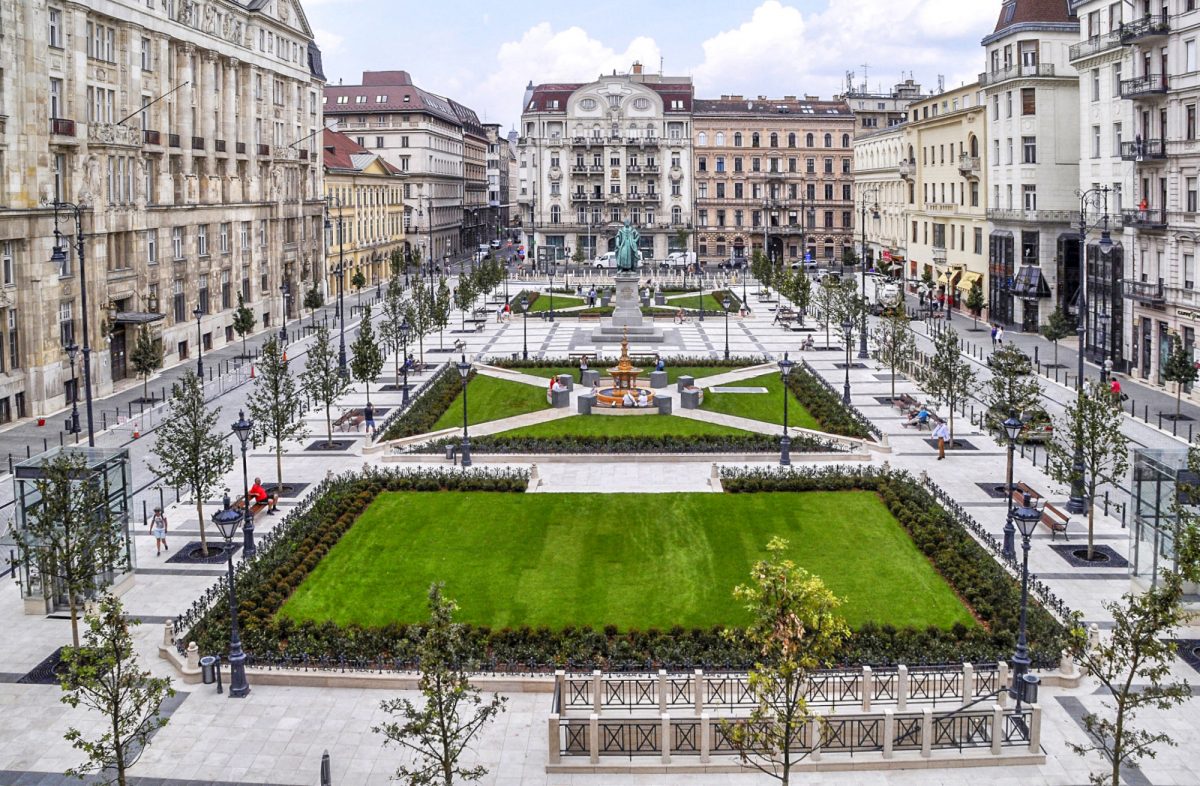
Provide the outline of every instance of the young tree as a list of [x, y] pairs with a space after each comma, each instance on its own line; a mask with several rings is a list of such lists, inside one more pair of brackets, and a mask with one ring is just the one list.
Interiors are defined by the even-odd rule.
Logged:
[[382, 348], [393, 353], [396, 383], [400, 385], [400, 361], [406, 340], [400, 327], [405, 324], [406, 304], [403, 295], [403, 288], [398, 278], [393, 278], [388, 284], [381, 309], [380, 336]]
[[390, 278], [395, 279], [401, 274], [401, 272], [406, 270], [404, 252], [397, 247], [392, 249], [389, 256], [389, 266]]
[[1061, 308], [1056, 308], [1050, 315], [1046, 323], [1041, 326], [1041, 333], [1044, 338], [1051, 341], [1054, 347], [1054, 365], [1058, 366], [1057, 354], [1059, 341], [1075, 333], [1076, 328], [1075, 323], [1070, 320]]
[[239, 292], [237, 307], [234, 312], [232, 325], [236, 334], [240, 337], [243, 343], [243, 358], [250, 358], [246, 345], [246, 338], [256, 325], [257, 321], [253, 311], [245, 303], [243, 296]]
[[78, 612], [81, 601], [99, 589], [100, 577], [107, 573], [119, 573], [126, 565], [121, 524], [112, 514], [100, 480], [87, 479], [87, 462], [83, 453], [67, 448], [41, 464], [42, 476], [33, 483], [41, 502], [30, 510], [22, 528], [12, 524], [11, 533], [27, 563], [36, 566], [46, 582], [54, 581], [67, 597], [71, 623], [73, 647], [79, 648]]
[[955, 409], [965, 401], [973, 390], [977, 374], [970, 363], [963, 359], [960, 352], [958, 333], [952, 328], [948, 327], [934, 337], [934, 352], [928, 367], [919, 372], [918, 379], [921, 384], [938, 405], [947, 407], [950, 436], [947, 447], [953, 447]]
[[306, 366], [300, 377], [301, 387], [313, 401], [322, 405], [326, 416], [327, 428], [327, 446], [333, 446], [331, 408], [338, 398], [347, 391], [348, 381], [341, 375], [328, 328], [323, 325], [317, 328], [315, 342], [309, 351]]
[[[1162, 570], [1154, 587], [1145, 592], [1135, 591], [1124, 594], [1120, 601], [1101, 604], [1114, 620], [1110, 635], [1093, 647], [1083, 626], [1074, 628], [1069, 649], [1085, 672], [1097, 681], [1110, 700], [1104, 703], [1104, 713], [1087, 713], [1083, 719], [1090, 744], [1069, 746], [1082, 757], [1092, 752], [1103, 753], [1106, 769], [1090, 774], [1090, 782], [1099, 786], [1120, 786], [1122, 768], [1146, 757], [1155, 758], [1155, 745], [1177, 745], [1165, 731], [1152, 732], [1134, 725], [1138, 713], [1143, 707], [1165, 711], [1190, 699], [1193, 691], [1186, 681], [1171, 680], [1177, 652], [1176, 631], [1191, 620], [1183, 605], [1186, 586], [1200, 581], [1200, 538], [1194, 517], [1182, 514], [1175, 545], [1176, 567]], [[1196, 470], [1195, 453], [1189, 463]]]
[[148, 378], [157, 370], [162, 367], [163, 353], [161, 342], [154, 342], [147, 327], [142, 327], [138, 334], [130, 359], [134, 369], [143, 380], [143, 400], [151, 400], [148, 391]]
[[461, 328], [465, 333], [465, 318], [473, 303], [476, 296], [474, 277], [465, 275], [460, 277], [458, 286], [453, 293], [453, 300], [455, 307], [460, 310], [461, 318]]
[[303, 306], [310, 310], [310, 316], [311, 324], [315, 327], [315, 311], [324, 305], [324, 298], [315, 281], [313, 285], [304, 295]]
[[784, 557], [788, 541], [775, 537], [768, 543], [768, 558], [756, 563], [751, 573], [752, 583], [734, 588], [734, 597], [743, 603], [751, 618], [744, 635], [755, 649], [756, 661], [747, 678], [757, 706], [744, 721], [722, 721], [722, 729], [743, 762], [787, 785], [797, 757], [792, 749], [804, 726], [813, 720], [805, 698], [810, 673], [829, 666], [851, 631], [836, 611], [842, 602], [817, 578]]
[[895, 398], [896, 366], [914, 357], [915, 349], [915, 340], [907, 317], [902, 310], [893, 310], [884, 315], [874, 330], [873, 339], [878, 348], [880, 362], [888, 366], [891, 373], [891, 397]]
[[416, 340], [418, 344], [420, 361], [423, 365], [423, 338], [432, 333], [434, 318], [434, 294], [431, 286], [418, 285], [414, 286], [410, 296], [405, 305], [405, 319], [410, 325], [410, 337]]
[[432, 322], [431, 327], [436, 327], [439, 333], [439, 349], [443, 348], [444, 329], [448, 326], [451, 310], [452, 296], [446, 278], [442, 277], [431, 302], [431, 316]]
[[202, 555], [208, 556], [203, 503], [216, 495], [224, 476], [233, 466], [233, 452], [225, 440], [229, 431], [216, 428], [221, 407], [207, 408], [204, 398], [202, 383], [194, 373], [188, 372], [173, 386], [169, 408], [160, 426], [152, 451], [157, 463], [152, 466], [152, 471], [189, 490], [195, 503], [199, 524]]
[[578, 265], [584, 264], [587, 260], [585, 252], [581, 244], [575, 249], [571, 258], [574, 263]]
[[1031, 376], [1029, 359], [1014, 344], [1003, 344], [992, 353], [990, 361], [991, 377], [985, 384], [982, 396], [990, 411], [997, 413], [1001, 420], [1005, 419], [1012, 413], [1024, 413], [1038, 405], [1042, 397], [1041, 389], [1035, 377]]
[[63, 651], [62, 663], [65, 669], [60, 678], [61, 702], [73, 708], [84, 707], [100, 714], [105, 720], [105, 731], [89, 741], [79, 729], [69, 728], [64, 738], [88, 756], [87, 762], [66, 772], [69, 777], [89, 778], [89, 783], [127, 785], [127, 771], [138, 751], [149, 745], [155, 732], [168, 723], [167, 719], [159, 716], [159, 709], [164, 700], [175, 695], [170, 678], [155, 678], [150, 671], [141, 669], [129, 627], [140, 623], [136, 620], [126, 620], [120, 601], [107, 592], [101, 599], [96, 614], [85, 615], [85, 645]]
[[354, 378], [366, 385], [366, 400], [370, 404], [370, 384], [377, 379], [382, 370], [384, 362], [383, 352], [377, 339], [372, 324], [371, 306], [363, 306], [363, 314], [358, 334], [351, 348], [350, 368]]
[[981, 280], [975, 280], [970, 287], [966, 301], [966, 306], [971, 312], [976, 326], [985, 304], [982, 291]]
[[[1119, 408], [1113, 407], [1108, 390], [1098, 380], [1088, 383], [1074, 401], [1067, 406], [1063, 416], [1055, 419], [1053, 439], [1047, 447], [1050, 463], [1050, 474], [1058, 482], [1082, 487], [1088, 516], [1088, 539], [1087, 560], [1094, 559], [1094, 502], [1097, 489], [1102, 485], [1120, 483], [1128, 468], [1129, 440], [1121, 431], [1123, 416]], [[1076, 445], [1079, 449], [1080, 466], [1076, 466]]]
[[686, 252], [688, 248], [688, 242], [690, 237], [690, 233], [686, 228], [681, 226], [675, 232], [674, 238], [677, 251]]
[[1171, 345], [1167, 359], [1162, 370], [1162, 375], [1165, 380], [1176, 383], [1176, 405], [1175, 420], [1179, 420], [1181, 401], [1181, 396], [1184, 386], [1195, 382], [1198, 374], [1195, 362], [1192, 358], [1190, 349], [1186, 347], [1178, 334], [1172, 334], [1170, 338]]
[[433, 584], [428, 592], [430, 619], [417, 650], [419, 675], [418, 688], [424, 700], [422, 704], [401, 698], [381, 702], [381, 709], [390, 715], [398, 715], [400, 720], [373, 727], [373, 732], [385, 735], [385, 744], [395, 743], [415, 754], [415, 762], [401, 766], [396, 773], [397, 779], [416, 786], [435, 784], [450, 786], [457, 780], [470, 782], [482, 779], [488, 773], [484, 767], [463, 768], [460, 760], [475, 736], [503, 710], [506, 698], [496, 693], [488, 700], [470, 681], [470, 674], [478, 665], [471, 660], [471, 646], [463, 626], [452, 621], [458, 604], [443, 596], [443, 584]]
[[254, 438], [255, 444], [269, 444], [272, 451], [276, 453], [277, 486], [276, 491], [281, 493], [284, 488], [282, 462], [283, 443], [290, 439], [301, 439], [307, 434], [307, 428], [299, 412], [301, 401], [295, 378], [289, 373], [288, 362], [283, 357], [283, 350], [275, 337], [270, 337], [263, 347], [252, 392], [246, 404], [255, 427]]
[[753, 275], [759, 283], [761, 291], [769, 295], [769, 292], [774, 283], [775, 266], [770, 261], [761, 251], [756, 250], [752, 252], [749, 268], [751, 275]]
[[819, 323], [823, 325], [826, 331], [827, 347], [830, 342], [830, 326], [837, 321], [838, 302], [841, 297], [841, 289], [837, 281], [831, 277], [825, 277], [815, 289], [813, 300], [817, 308]]
[[356, 288], [361, 295], [361, 289], [366, 285], [367, 281], [364, 273], [361, 268], [356, 268], [349, 283]]

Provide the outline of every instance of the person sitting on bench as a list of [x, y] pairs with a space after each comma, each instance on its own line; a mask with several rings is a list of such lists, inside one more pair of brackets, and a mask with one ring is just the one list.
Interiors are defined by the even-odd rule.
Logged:
[[918, 412], [907, 421], [907, 425], [916, 425], [920, 428], [928, 425], [930, 414], [925, 404], [922, 404]]
[[636, 406], [636, 401], [633, 396], [631, 392], [627, 391], [624, 395], [622, 399], [622, 406], [631, 408]]
[[815, 343], [813, 337], [810, 335], [805, 338], [805, 339], [801, 346], [801, 351], [811, 351], [815, 349]]
[[640, 408], [644, 408], [649, 406], [650, 404], [649, 396], [645, 390], [642, 390], [639, 395], [637, 401], [637, 406]]
[[277, 510], [277, 506], [278, 496], [269, 494], [262, 485], [261, 478], [255, 476], [254, 483], [249, 490], [249, 494], [253, 499], [256, 504], [268, 504], [268, 515], [274, 515]]

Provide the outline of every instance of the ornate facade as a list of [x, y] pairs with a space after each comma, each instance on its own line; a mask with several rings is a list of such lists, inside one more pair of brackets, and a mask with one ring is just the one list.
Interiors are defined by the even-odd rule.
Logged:
[[[259, 329], [278, 324], [283, 306], [281, 284], [294, 284], [321, 264], [322, 171], [317, 160], [323, 74], [312, 32], [299, 5], [290, 1], [250, 2], [173, 0], [149, 4], [127, 0], [34, 3], [0, 0], [0, 24], [6, 43], [0, 47], [0, 341], [0, 422], [27, 415], [42, 415], [62, 407], [73, 393], [65, 345], [82, 343], [82, 320], [88, 320], [94, 393], [106, 394], [133, 374], [129, 358], [138, 330], [147, 329], [163, 344], [166, 366], [195, 356], [198, 341], [206, 350], [235, 340], [231, 323], [239, 291], [256, 314]], [[59, 212], [65, 260], [57, 264], [54, 200], [82, 206], [84, 259], [76, 258], [72, 214]], [[86, 276], [90, 313], [83, 313], [79, 277]]]

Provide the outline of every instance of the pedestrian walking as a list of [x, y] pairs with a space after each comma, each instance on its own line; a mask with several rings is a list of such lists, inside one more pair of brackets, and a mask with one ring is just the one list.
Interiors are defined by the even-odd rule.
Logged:
[[945, 420], [939, 422], [938, 426], [933, 431], [933, 437], [937, 439], [938, 453], [938, 460], [945, 459], [945, 451], [947, 442], [950, 438], [950, 432]]
[[998, 326], [996, 333], [996, 341], [997, 345], [1002, 347], [1004, 338], [1004, 330], [1002, 326]]
[[150, 522], [150, 531], [156, 542], [156, 556], [160, 556], [162, 551], [168, 550], [166, 539], [167, 529], [167, 521], [165, 516], [161, 507], [156, 506]]
[[997, 345], [997, 341], [998, 325], [993, 324], [990, 331], [992, 347], [993, 351], [995, 350]]
[[364, 418], [366, 431], [374, 437], [376, 429], [375, 420], [375, 410], [374, 405], [369, 401], [364, 408]]

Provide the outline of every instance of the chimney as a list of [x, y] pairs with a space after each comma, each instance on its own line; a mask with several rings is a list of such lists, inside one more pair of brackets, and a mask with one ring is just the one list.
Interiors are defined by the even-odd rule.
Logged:
[[643, 66], [640, 62], [634, 61], [632, 68], [632, 73], [635, 75], [643, 75]]

